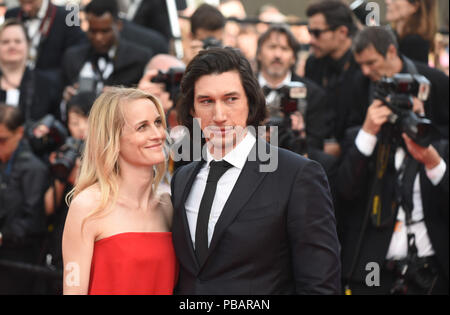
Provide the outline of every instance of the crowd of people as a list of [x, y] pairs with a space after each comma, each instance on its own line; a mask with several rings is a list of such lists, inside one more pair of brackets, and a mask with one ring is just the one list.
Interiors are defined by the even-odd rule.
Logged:
[[[226, 76], [238, 70], [250, 109], [247, 125], [265, 126], [264, 140], [281, 148], [305, 157], [321, 166], [327, 179], [333, 211], [332, 215], [314, 197], [328, 199], [321, 187], [306, 192], [295, 185], [308, 186], [293, 170], [304, 166], [295, 158], [282, 152], [280, 166], [283, 179], [274, 176], [268, 181], [279, 182], [275, 197], [268, 183], [248, 211], [260, 206], [269, 214], [278, 215], [266, 205], [291, 213], [291, 206], [307, 203], [331, 221], [323, 221], [323, 235], [307, 224], [286, 224], [290, 241], [332, 248], [326, 253], [310, 254], [317, 262], [307, 262], [309, 250], [292, 244], [282, 256], [274, 241], [284, 242], [284, 234], [259, 217], [250, 230], [272, 231], [273, 241], [245, 233], [237, 228], [228, 237], [242, 237], [242, 248], [233, 249], [249, 260], [259, 258], [261, 265], [252, 262], [253, 268], [280, 265], [280, 270], [257, 270], [268, 277], [251, 293], [448, 294], [449, 255], [448, 150], [449, 127], [448, 36], [437, 31], [437, 0], [386, 0], [388, 26], [364, 25], [345, 0], [317, 0], [307, 7], [305, 24], [294, 16], [283, 15], [273, 4], [261, 7], [257, 22], [248, 18], [241, 0], [220, 1], [220, 6], [206, 4], [187, 8], [185, 1], [177, 1], [181, 38], [172, 38], [170, 15], [165, 1], [146, 1], [100, 0], [82, 1], [79, 23], [67, 24], [71, 12], [49, 0], [19, 0], [18, 7], [7, 7], [0, 29], [0, 294], [61, 294], [63, 289], [63, 261], [62, 242], [68, 208], [66, 196], [77, 196], [92, 183], [92, 174], [98, 173], [122, 210], [130, 206], [127, 196], [141, 190], [130, 165], [138, 162], [122, 138], [133, 144], [138, 139], [126, 123], [120, 134], [107, 134], [99, 120], [108, 114], [116, 127], [120, 125], [116, 108], [122, 99], [128, 99], [126, 120], [139, 122], [137, 115], [167, 118], [157, 124], [158, 137], [170, 144], [189, 136], [183, 133], [172, 139], [163, 137], [178, 126], [187, 126], [191, 132], [196, 117], [200, 116], [197, 102], [213, 102], [205, 97], [193, 101], [194, 85], [201, 80], [201, 70], [214, 83], [233, 86], [236, 78]], [[165, 151], [166, 169], [148, 168], [149, 176], [157, 178], [157, 185], [150, 185], [143, 195], [148, 199], [152, 187], [163, 193], [192, 186], [193, 197], [185, 199], [188, 223], [193, 243], [217, 246], [211, 238], [201, 239], [195, 232], [195, 222], [191, 223], [193, 208], [200, 212], [203, 202], [198, 180], [188, 182], [189, 166], [202, 174], [207, 168], [192, 163], [194, 150], [189, 150], [190, 160], [179, 161]], [[322, 262], [341, 268], [322, 271], [329, 275], [320, 289], [295, 290], [290, 282], [278, 283], [275, 277], [288, 278], [292, 274], [281, 271], [291, 264], [318, 264]], [[223, 282], [224, 292], [206, 281], [197, 290], [203, 294], [249, 294], [244, 284]], [[181, 261], [178, 292], [192, 294], [190, 280], [195, 275], [194, 266]], [[178, 234], [174, 236], [175, 253], [166, 253], [173, 264], [166, 266], [168, 273], [177, 268], [172, 256], [190, 257], [185, 242]], [[379, 285], [367, 285], [367, 266], [374, 262], [382, 269]], [[279, 261], [263, 257], [248, 244], [266, 241], [266, 254], [279, 255]], [[70, 248], [80, 248], [83, 235], [69, 230], [66, 242]], [[208, 52], [218, 60], [208, 71], [198, 68]], [[101, 227], [104, 235], [112, 234], [106, 227], [124, 225], [128, 219], [118, 217]], [[235, 268], [235, 273], [245, 273], [247, 265], [237, 259], [221, 269]], [[121, 146], [121, 163], [106, 154], [113, 146]], [[170, 231], [172, 223], [160, 217], [154, 217], [160, 230]], [[305, 175], [320, 178], [322, 172], [306, 162]], [[82, 165], [81, 156], [101, 156], [93, 166]], [[252, 111], [259, 103], [259, 94], [264, 95], [266, 114]], [[101, 292], [102, 281], [91, 278], [88, 289]], [[333, 244], [331, 216], [335, 217], [339, 245]], [[319, 271], [311, 266], [304, 270], [293, 266], [293, 274]], [[319, 233], [315, 239], [293, 228]], [[174, 217], [173, 229], [181, 229], [182, 222]], [[175, 207], [182, 202], [179, 195], [171, 198]], [[171, 291], [170, 284], [177, 280], [170, 278], [163, 293]], [[173, 43], [181, 39], [182, 56]], [[92, 209], [85, 209], [79, 213], [93, 217]], [[78, 253], [66, 250], [69, 260]], [[72, 215], [69, 222], [84, 220]], [[297, 198], [284, 196], [290, 190]], [[232, 47], [235, 55], [223, 47]], [[224, 223], [216, 217], [214, 224]], [[148, 218], [136, 217], [136, 222]]]

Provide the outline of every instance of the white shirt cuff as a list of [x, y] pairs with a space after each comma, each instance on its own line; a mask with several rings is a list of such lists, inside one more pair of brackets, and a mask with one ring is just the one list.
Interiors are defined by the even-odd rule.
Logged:
[[445, 162], [442, 158], [441, 161], [439, 165], [434, 168], [430, 170], [426, 169], [426, 172], [427, 176], [433, 185], [435, 186], [439, 185], [439, 184], [443, 178], [446, 172], [446, 167], [447, 167]]
[[376, 146], [377, 142], [377, 137], [366, 132], [362, 129], [361, 128], [356, 138], [355, 143], [357, 148], [363, 155], [367, 157], [371, 156]]

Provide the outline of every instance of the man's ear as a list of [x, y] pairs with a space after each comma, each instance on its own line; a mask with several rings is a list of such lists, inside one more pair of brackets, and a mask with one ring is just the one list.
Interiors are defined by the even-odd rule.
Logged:
[[339, 34], [340, 34], [342, 38], [347, 38], [349, 34], [349, 30], [347, 26], [343, 26], [343, 25], [339, 27], [338, 26], [337, 30]]
[[392, 44], [388, 47], [388, 50], [386, 56], [387, 57], [386, 59], [392, 60], [392, 59], [397, 57], [398, 55], [398, 51], [396, 47]]
[[123, 21], [121, 19], [117, 19], [116, 23], [117, 31], [120, 33], [122, 31], [123, 27]]
[[16, 134], [17, 132], [17, 134], [21, 139], [24, 136], [25, 130], [24, 126], [20, 126], [20, 128], [19, 126], [15, 132]]

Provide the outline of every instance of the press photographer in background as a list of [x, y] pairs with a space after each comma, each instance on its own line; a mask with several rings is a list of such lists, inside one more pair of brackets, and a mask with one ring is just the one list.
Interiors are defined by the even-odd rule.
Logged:
[[226, 22], [224, 15], [220, 12], [218, 8], [208, 4], [203, 4], [198, 7], [191, 17], [190, 49], [186, 53], [186, 63], [190, 62], [201, 50], [213, 47], [222, 47]]
[[[23, 263], [35, 265], [42, 262], [41, 247], [45, 232], [44, 194], [48, 186], [48, 170], [45, 164], [34, 155], [24, 135], [25, 129], [23, 115], [17, 107], [0, 104], [0, 261]], [[35, 278], [33, 274], [15, 268], [0, 266], [0, 294], [30, 294], [34, 293]]]
[[146, 70], [138, 85], [138, 88], [146, 92], [154, 95], [161, 101], [167, 118], [168, 128], [172, 127], [177, 125], [177, 119], [174, 105], [175, 105], [179, 96], [181, 80], [185, 70], [185, 64], [174, 56], [164, 54], [160, 54], [153, 57], [146, 67]]
[[[67, 128], [69, 132], [69, 136], [65, 140], [64, 144], [50, 154], [49, 160], [51, 184], [45, 195], [45, 210], [47, 217], [48, 232], [46, 245], [47, 263], [51, 268], [55, 268], [62, 271], [62, 260], [61, 243], [63, 230], [68, 208], [65, 201], [65, 197], [75, 185], [79, 170], [80, 162], [80, 158], [84, 145], [88, 130], [88, 115], [96, 97], [94, 93], [81, 93], [76, 95], [69, 101], [68, 106]], [[56, 280], [53, 285], [52, 292], [62, 292], [61, 282]]]
[[294, 71], [297, 61], [297, 54], [300, 47], [294, 36], [288, 28], [282, 25], [274, 25], [261, 35], [258, 42], [257, 58], [258, 70], [258, 81], [265, 94], [269, 116], [268, 127], [278, 127], [278, 146], [309, 157], [321, 163], [330, 178], [337, 159], [323, 152], [325, 138], [327, 134], [328, 127], [326, 119], [325, 91], [313, 81], [297, 76]]
[[[395, 36], [390, 31], [380, 27], [369, 27], [359, 33], [354, 40], [353, 49], [356, 60], [360, 65], [364, 74], [372, 80], [370, 105], [362, 128], [355, 128], [348, 130], [337, 181], [340, 195], [354, 205], [340, 209], [341, 237], [344, 281], [347, 286], [347, 294], [448, 294], [449, 253], [448, 148], [448, 77], [442, 73], [419, 63], [415, 63], [399, 54]], [[366, 268], [369, 263], [376, 263], [381, 268], [379, 285], [371, 286], [366, 282], [368, 273]]]

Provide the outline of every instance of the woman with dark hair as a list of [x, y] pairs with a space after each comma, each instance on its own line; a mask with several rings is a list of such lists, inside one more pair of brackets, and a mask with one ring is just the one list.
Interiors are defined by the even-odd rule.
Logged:
[[435, 0], [386, 0], [387, 10], [386, 20], [390, 22], [392, 27], [396, 33], [399, 41], [399, 48], [400, 52], [409, 58], [421, 62], [428, 63], [428, 57], [434, 42], [434, 38], [437, 30], [436, 19], [437, 9]]
[[48, 169], [32, 152], [30, 147], [24, 137], [24, 121], [20, 110], [16, 107], [0, 104], [0, 261], [9, 263], [10, 267], [0, 264], [0, 294], [33, 294], [34, 275], [25, 273], [21, 270], [13, 267], [17, 263], [35, 264], [39, 263], [41, 244], [45, 229], [45, 221], [43, 197], [48, 185]]

